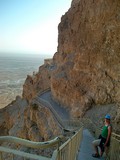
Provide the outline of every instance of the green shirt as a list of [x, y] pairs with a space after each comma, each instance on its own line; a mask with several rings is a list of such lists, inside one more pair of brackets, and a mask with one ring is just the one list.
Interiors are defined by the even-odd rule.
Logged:
[[106, 126], [104, 126], [102, 130], [102, 133], [101, 134], [103, 138], [107, 138], [108, 134], [108, 128], [110, 125]]

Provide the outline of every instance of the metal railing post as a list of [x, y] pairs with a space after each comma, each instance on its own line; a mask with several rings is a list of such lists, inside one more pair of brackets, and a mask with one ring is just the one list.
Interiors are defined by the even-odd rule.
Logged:
[[15, 155], [11, 154], [11, 159], [14, 160], [14, 156]]
[[4, 160], [2, 158], [2, 152], [0, 152], [0, 160]]

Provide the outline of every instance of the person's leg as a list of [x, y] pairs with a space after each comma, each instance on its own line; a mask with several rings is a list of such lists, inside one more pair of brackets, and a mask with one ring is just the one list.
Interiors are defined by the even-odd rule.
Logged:
[[104, 152], [101, 150], [100, 154], [101, 158]]
[[105, 150], [105, 149], [104, 145], [106, 141], [106, 138], [105, 140], [102, 136], [102, 138], [99, 145], [100, 149], [100, 154], [101, 158], [103, 154]]
[[92, 143], [95, 151], [95, 156], [99, 156], [98, 146], [99, 146], [101, 139], [96, 139], [98, 140], [94, 140]]
[[105, 149], [104, 153], [105, 151], [105, 156], [107, 156], [109, 152], [109, 146], [108, 148], [106, 145]]

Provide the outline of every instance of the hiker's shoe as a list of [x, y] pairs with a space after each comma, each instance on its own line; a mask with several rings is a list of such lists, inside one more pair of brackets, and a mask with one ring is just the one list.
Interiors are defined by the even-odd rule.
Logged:
[[92, 154], [92, 157], [96, 158], [100, 158], [100, 155], [98, 154]]

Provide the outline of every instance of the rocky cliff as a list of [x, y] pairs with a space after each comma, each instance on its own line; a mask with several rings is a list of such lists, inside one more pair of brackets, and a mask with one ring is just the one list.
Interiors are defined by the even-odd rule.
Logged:
[[45, 60], [45, 61], [44, 65], [40, 66], [39, 69], [38, 73], [31, 75], [33, 76], [28, 75], [25, 82], [23, 86], [23, 98], [27, 99], [30, 102], [32, 99], [33, 98], [39, 93], [49, 88], [50, 88], [51, 82], [51, 76], [53, 64], [53, 61], [51, 60]]
[[[78, 118], [87, 115], [90, 117], [95, 115], [97, 116], [102, 104], [102, 113], [99, 115], [103, 116], [109, 109], [104, 110], [104, 106], [108, 104], [115, 104], [111, 107], [111, 114], [114, 109], [114, 116], [113, 118], [116, 126], [120, 126], [120, 62], [120, 0], [101, 0], [97, 1], [93, 0], [72, 0], [71, 7], [61, 19], [58, 29], [59, 34], [58, 39], [58, 49], [54, 56], [52, 61], [47, 60], [43, 66], [40, 66], [38, 73], [31, 76], [28, 76], [23, 87], [23, 99], [18, 99], [13, 103], [0, 111], [0, 128], [3, 132], [0, 133], [2, 135], [13, 135], [37, 141], [43, 141], [61, 133], [61, 131], [51, 112], [46, 108], [40, 105], [36, 106], [33, 102], [35, 97], [41, 92], [51, 87], [52, 98], [67, 108], [70, 112], [72, 117]], [[95, 108], [92, 106], [99, 106], [99, 109]], [[24, 105], [18, 105], [18, 102]], [[94, 109], [95, 113], [91, 114]], [[92, 111], [87, 113], [87, 110]]]
[[[8, 136], [6, 135], [18, 137], [25, 139], [32, 140], [30, 141], [42, 142], [50, 140], [62, 134], [62, 130], [58, 124], [58, 123], [53, 115], [50, 110], [41, 104], [36, 102], [33, 98], [29, 104], [27, 100], [25, 99], [18, 97], [17, 96], [16, 100], [4, 108], [0, 110], [0, 136]], [[10, 143], [5, 142], [5, 143], [0, 144], [9, 148], [15, 149], [23, 151], [34, 154], [50, 157], [55, 149], [55, 147], [53, 147], [46, 149], [35, 149], [24, 147], [26, 146], [17, 145]], [[3, 159], [11, 160], [12, 159], [12, 155], [6, 154], [1, 154], [3, 155]], [[17, 160], [20, 159], [22, 160], [24, 158], [20, 158], [17, 156], [13, 157]]]
[[48, 108], [45, 107], [39, 103], [35, 103], [37, 102], [33, 99], [29, 105], [26, 100], [19, 97], [17, 97], [17, 99], [9, 105], [6, 107], [0, 110], [0, 136], [7, 135], [9, 135], [22, 138], [27, 139], [34, 141], [46, 141], [56, 136], [60, 135], [62, 130], [61, 129], [55, 119], [53, 115]]
[[120, 11], [120, 0], [101, 0], [97, 1], [91, 0], [74, 0], [68, 12], [61, 18], [61, 22], [58, 27], [59, 32], [58, 43], [58, 50], [54, 57], [54, 61], [57, 67], [52, 76], [51, 81], [51, 87], [54, 98], [68, 107], [71, 111], [72, 115], [79, 117], [84, 115], [85, 111], [89, 109], [93, 104], [101, 104], [120, 103]]
[[26, 136], [26, 137], [23, 138], [29, 139], [33, 141], [46, 141], [53, 138], [54, 137], [60, 135], [62, 132], [61, 128], [59, 128], [59, 126], [50, 110], [42, 105], [33, 101], [25, 111], [24, 114], [24, 126], [23, 130]]
[[[120, 98], [120, 11], [120, 0], [101, 0], [97, 1], [91, 0], [73, 0], [70, 8], [66, 14], [61, 17], [61, 21], [58, 27], [58, 48], [53, 58], [53, 61], [50, 65], [49, 63], [41, 66], [38, 73], [32, 77], [28, 76], [24, 85], [23, 93], [23, 97], [28, 99], [30, 101], [35, 95], [41, 91], [50, 87], [53, 95], [53, 99], [61, 104], [67, 108], [71, 113], [71, 116], [77, 118], [84, 116], [87, 110], [89, 110], [94, 106], [104, 106], [109, 104], [113, 104], [113, 109], [115, 112], [113, 119], [116, 119], [117, 126], [120, 122], [120, 114], [119, 110]], [[117, 115], [115, 118], [115, 113]]]

